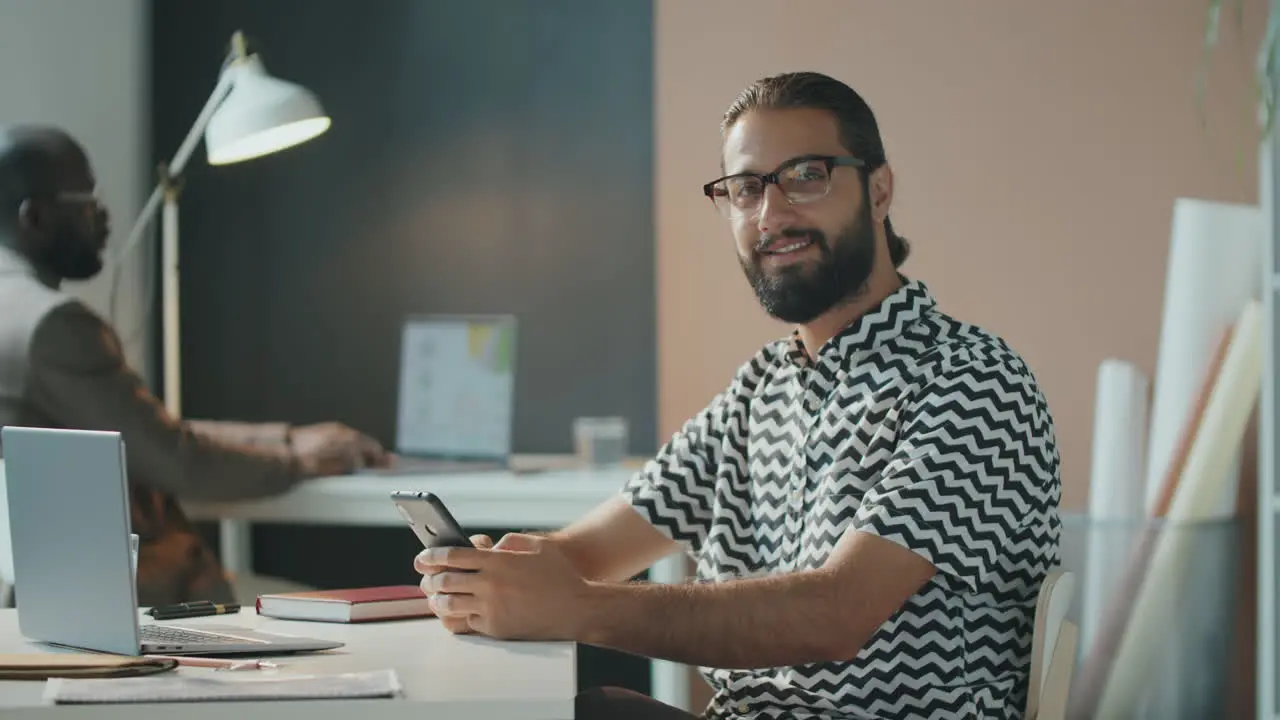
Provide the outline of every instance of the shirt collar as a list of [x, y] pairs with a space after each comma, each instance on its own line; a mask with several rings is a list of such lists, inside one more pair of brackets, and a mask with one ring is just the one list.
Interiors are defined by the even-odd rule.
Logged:
[[0, 244], [0, 275], [23, 275], [28, 276], [53, 289], [57, 289], [59, 284], [56, 280], [52, 280], [42, 277], [30, 261], [19, 252], [3, 244]]
[[[829, 340], [818, 353], [817, 363], [840, 362], [850, 357], [857, 351], [871, 349], [901, 335], [908, 326], [936, 307], [936, 301], [924, 282], [901, 277], [904, 283], [878, 305], [864, 313]], [[811, 364], [797, 330], [793, 331], [787, 341], [787, 357], [795, 364], [805, 368]]]
[[34, 271], [28, 260], [16, 251], [3, 244], [0, 244], [0, 273], [8, 274], [17, 273], [34, 275]]

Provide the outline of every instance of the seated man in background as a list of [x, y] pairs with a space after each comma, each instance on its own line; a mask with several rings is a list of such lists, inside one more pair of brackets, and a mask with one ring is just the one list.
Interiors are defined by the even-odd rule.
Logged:
[[[1061, 484], [1053, 421], [1036, 379], [1021, 358], [1001, 338], [944, 314], [925, 284], [899, 274], [910, 248], [889, 221], [895, 183], [872, 111], [854, 89], [816, 72], [766, 78], [745, 89], [723, 118], [722, 176], [703, 189], [731, 227], [740, 264], [765, 310], [797, 328], [741, 366], [727, 389], [682, 428], [616, 497], [568, 528], [546, 536], [508, 535], [495, 547], [484, 537], [473, 538], [479, 547], [426, 549], [415, 562], [436, 611], [451, 630], [505, 638], [571, 640], [698, 666], [715, 690], [707, 718], [1012, 718], [1024, 715], [1037, 593], [1059, 559]], [[578, 696], [577, 718], [689, 718], [685, 711], [618, 689], [598, 689]], [[695, 557], [699, 582], [668, 586], [625, 581], [679, 548]]]
[[138, 600], [144, 606], [204, 599], [250, 603], [260, 590], [292, 589], [288, 584], [264, 578], [236, 578], [235, 590], [214, 556], [190, 526], [177, 500], [238, 500], [281, 493], [305, 478], [346, 473], [360, 466], [384, 463], [384, 452], [376, 441], [338, 423], [300, 426], [181, 420], [170, 416], [127, 365], [115, 331], [88, 307], [59, 289], [64, 280], [89, 280], [101, 271], [108, 228], [107, 212], [95, 196], [95, 181], [87, 155], [75, 140], [56, 127], [0, 127], [0, 425], [11, 425], [120, 431], [126, 443], [133, 531], [139, 535]]

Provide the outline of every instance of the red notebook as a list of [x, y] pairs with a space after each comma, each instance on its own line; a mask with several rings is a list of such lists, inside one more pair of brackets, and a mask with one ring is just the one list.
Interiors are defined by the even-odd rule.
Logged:
[[418, 586], [405, 585], [258, 595], [256, 606], [259, 615], [281, 619], [352, 623], [429, 616], [433, 615], [426, 596]]

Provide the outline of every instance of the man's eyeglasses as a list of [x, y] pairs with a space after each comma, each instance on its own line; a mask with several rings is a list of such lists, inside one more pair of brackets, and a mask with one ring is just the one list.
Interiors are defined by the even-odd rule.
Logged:
[[51, 201], [62, 204], [75, 206], [81, 209], [95, 213], [104, 209], [105, 205], [95, 189], [90, 191], [52, 191], [37, 194], [27, 198], [21, 202], [18, 209], [18, 213], [25, 213], [29, 203], [39, 200]]
[[824, 197], [830, 192], [832, 171], [838, 166], [863, 167], [867, 164], [863, 160], [850, 156], [804, 156], [788, 161], [768, 174], [742, 173], [722, 177], [703, 186], [703, 192], [726, 218], [754, 217], [760, 210], [767, 186], [775, 183], [791, 204], [811, 203]]
[[94, 191], [58, 191], [55, 195], [55, 199], [61, 202], [79, 204], [102, 205], [101, 200], [95, 189]]

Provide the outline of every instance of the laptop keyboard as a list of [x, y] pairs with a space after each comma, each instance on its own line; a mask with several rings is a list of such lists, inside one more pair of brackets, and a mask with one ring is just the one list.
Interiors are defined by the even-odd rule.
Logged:
[[144, 625], [139, 628], [142, 641], [149, 643], [179, 644], [184, 643], [212, 643], [243, 644], [247, 639], [227, 635], [197, 631], [191, 629], [157, 625]]

